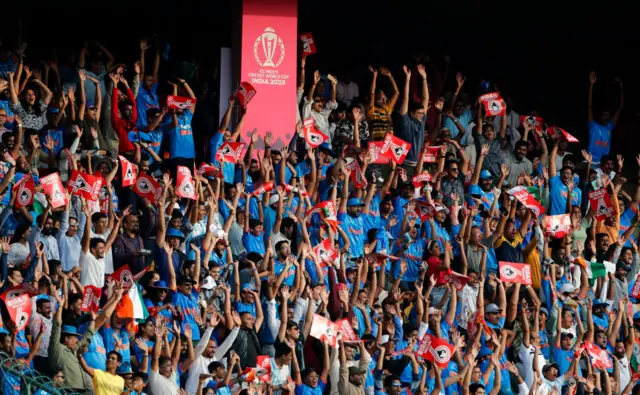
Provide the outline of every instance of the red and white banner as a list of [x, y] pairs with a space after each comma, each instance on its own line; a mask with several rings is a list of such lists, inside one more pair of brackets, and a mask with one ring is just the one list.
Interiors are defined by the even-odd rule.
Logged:
[[425, 148], [423, 155], [424, 159], [423, 160], [424, 163], [436, 163], [437, 161], [438, 151], [440, 150], [441, 146], [429, 146]]
[[138, 170], [138, 166], [128, 160], [123, 156], [119, 155], [118, 157], [121, 163], [122, 175], [122, 186], [125, 187], [129, 186], [134, 185], [137, 177]]
[[590, 342], [585, 341], [584, 343], [587, 353], [591, 359], [591, 362], [594, 367], [598, 369], [609, 369], [613, 368], [612, 363], [606, 351], [607, 350], [603, 350], [598, 346]]
[[[290, 193], [288, 192], [296, 193], [300, 193], [300, 192], [299, 188], [293, 186], [288, 184], [283, 183], [279, 184], [281, 185], [285, 192]], [[301, 194], [301, 196], [308, 196], [308, 193], [305, 191], [304, 190]]]
[[384, 141], [370, 141], [368, 145], [368, 150], [372, 158], [372, 164], [389, 164], [389, 159], [386, 155], [381, 155], [380, 152], [384, 144]]
[[[269, 356], [258, 355], [256, 361], [256, 368], [261, 371], [258, 376], [262, 382], [269, 383], [271, 382], [271, 360]], [[264, 371], [264, 373], [261, 372]]]
[[550, 236], [554, 238], [562, 238], [571, 230], [572, 226], [571, 220], [569, 214], [561, 214], [563, 215], [547, 216], [546, 219], [546, 225], [545, 234]]
[[521, 115], [520, 118], [520, 123], [521, 125], [528, 124], [536, 130], [538, 131], [542, 131], [543, 123], [543, 118], [534, 116]]
[[387, 134], [384, 139], [382, 148], [378, 154], [385, 156], [393, 161], [397, 164], [402, 164], [411, 148], [411, 143], [406, 142], [401, 139], [390, 134]]
[[420, 187], [424, 184], [432, 181], [432, 176], [427, 172], [423, 172], [423, 173], [416, 175], [412, 177], [412, 182], [415, 188], [419, 188]]
[[417, 351], [417, 355], [429, 361], [433, 362], [441, 368], [446, 368], [454, 352], [455, 347], [447, 342], [429, 334], [425, 334], [421, 341]]
[[435, 215], [436, 211], [436, 207], [432, 204], [419, 200], [414, 200], [415, 204], [415, 212], [421, 220], [423, 222], [429, 218]]
[[310, 332], [310, 336], [328, 344], [332, 347], [336, 347], [337, 333], [339, 329], [340, 329], [338, 325], [325, 317], [317, 314], [314, 314], [312, 326]]
[[397, 261], [401, 259], [400, 257], [392, 256], [380, 253], [375, 253], [371, 254], [365, 255], [365, 259], [366, 259], [370, 267], [371, 268], [376, 269], [385, 263], [386, 259], [388, 259], [392, 261]]
[[152, 202], [156, 202], [162, 192], [162, 188], [160, 184], [155, 181], [152, 177], [142, 172], [138, 177], [134, 186], [133, 191], [142, 197], [147, 199]]
[[91, 175], [74, 170], [69, 179], [67, 185], [67, 190], [72, 194], [83, 197], [88, 200], [94, 201], [98, 200], [100, 190], [103, 186], [102, 179]]
[[241, 106], [246, 108], [249, 103], [253, 98], [256, 94], [256, 90], [250, 83], [246, 82], [241, 82], [235, 94], [238, 101]]
[[65, 206], [68, 202], [66, 193], [64, 192], [64, 188], [60, 178], [59, 173], [55, 172], [57, 173], [52, 173], [40, 179], [41, 184], [45, 193], [49, 198], [52, 208], [56, 208], [58, 207]]
[[499, 261], [499, 270], [500, 278], [503, 282], [512, 283], [519, 283], [523, 285], [532, 285], [531, 269], [528, 264], [520, 263], [509, 262]]
[[640, 297], [640, 273], [636, 276], [635, 280], [634, 285], [630, 294], [630, 295], [632, 298], [636, 298]]
[[198, 168], [196, 172], [197, 175], [206, 177], [223, 178], [223, 175], [219, 168], [210, 164], [203, 162]]
[[347, 156], [349, 157], [345, 157], [345, 167], [351, 171], [350, 178], [354, 184], [356, 188], [366, 188], [367, 184], [368, 184], [357, 159], [358, 158], [351, 156]]
[[328, 137], [318, 129], [315, 127], [314, 118], [306, 118], [303, 123], [303, 131], [305, 140], [310, 147], [315, 148], [319, 146], [326, 141]]
[[591, 209], [595, 212], [596, 220], [604, 220], [609, 218], [613, 218], [616, 216], [617, 212], [611, 201], [609, 194], [605, 188], [602, 188], [597, 190], [589, 192], [588, 195]]
[[529, 209], [536, 218], [545, 212], [544, 207], [536, 200], [534, 196], [530, 194], [524, 186], [517, 186], [507, 191], [509, 194], [515, 197], [518, 201]]
[[14, 205], [16, 207], [25, 207], [30, 205], [33, 203], [34, 197], [35, 184], [31, 174], [25, 174], [12, 188], [16, 193]]
[[185, 110], [196, 104], [197, 100], [195, 98], [191, 98], [179, 96], [169, 95], [167, 98], [167, 107], [170, 109], [174, 109]]
[[177, 166], [177, 177], [176, 184], [177, 188], [176, 193], [179, 197], [197, 200], [197, 195], [195, 186], [190, 169], [184, 166]]
[[244, 143], [236, 142], [226, 142], [221, 145], [216, 154], [216, 160], [220, 162], [224, 162], [231, 163], [235, 164], [240, 162], [245, 145]]
[[309, 32], [304, 34], [300, 35], [300, 38], [303, 44], [302, 51], [302, 56], [305, 57], [316, 53], [316, 46], [312, 36], [312, 32]]
[[577, 143], [580, 141], [579, 140], [565, 130], [559, 127], [555, 126], [549, 126], [547, 129], [547, 133], [550, 137], [558, 139], [563, 138], [567, 141], [571, 143]]
[[259, 196], [265, 193], [272, 191], [275, 185], [271, 182], [266, 182], [258, 188], [254, 190], [253, 195], [255, 196]]
[[241, 71], [239, 80], [248, 82], [261, 93], [252, 99], [252, 109], [245, 114], [244, 123], [245, 130], [257, 129], [262, 131], [269, 130], [273, 131], [274, 137], [273, 148], [279, 148], [289, 143], [291, 133], [295, 132], [296, 118], [296, 99], [298, 58], [297, 54], [298, 46], [297, 18], [298, 12], [296, 0], [242, 0], [242, 32]]
[[354, 331], [348, 319], [345, 318], [336, 322], [338, 329], [343, 332], [342, 339], [345, 342], [359, 342], [360, 340]]
[[28, 285], [19, 285], [7, 290], [0, 295], [0, 297], [4, 302], [11, 319], [17, 332], [25, 329], [28, 324], [32, 312], [31, 309], [31, 297], [37, 295], [37, 290]]
[[335, 249], [331, 239], [327, 238], [325, 240], [314, 247], [313, 251], [318, 261], [322, 264], [329, 265], [333, 265], [339, 257], [339, 251]]
[[506, 112], [506, 104], [497, 91], [492, 93], [488, 93], [480, 96], [480, 100], [484, 105], [487, 116], [503, 116]]
[[453, 285], [457, 289], [455, 290], [461, 291], [470, 279], [469, 277], [455, 272], [451, 269], [444, 271], [440, 271], [438, 274], [438, 279], [437, 284], [444, 284], [449, 283]]
[[99, 309], [100, 305], [101, 289], [92, 285], [88, 285], [84, 287], [83, 297], [82, 300], [81, 311], [87, 312], [92, 311], [97, 313]]

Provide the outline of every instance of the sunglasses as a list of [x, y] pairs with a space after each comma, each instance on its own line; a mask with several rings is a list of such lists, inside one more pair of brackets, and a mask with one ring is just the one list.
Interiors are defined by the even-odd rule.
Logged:
[[96, 111], [97, 109], [98, 108], [93, 106], [91, 107], [86, 108], [89, 110]]

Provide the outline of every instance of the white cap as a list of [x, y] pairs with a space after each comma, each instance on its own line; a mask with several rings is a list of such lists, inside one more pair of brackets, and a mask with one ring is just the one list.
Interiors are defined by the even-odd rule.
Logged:
[[[272, 196], [270, 196], [269, 203], [269, 205], [272, 205], [278, 202], [279, 202], [280, 198], [278, 194], [272, 194]], [[285, 195], [284, 199], [286, 200], [287, 198]]]
[[561, 294], [574, 292], [577, 288], [571, 284], [569, 283], [565, 283], [561, 288], [560, 292]]
[[216, 283], [214, 279], [210, 276], [207, 276], [204, 280], [201, 286], [202, 289], [205, 289], [210, 290], [216, 287]]

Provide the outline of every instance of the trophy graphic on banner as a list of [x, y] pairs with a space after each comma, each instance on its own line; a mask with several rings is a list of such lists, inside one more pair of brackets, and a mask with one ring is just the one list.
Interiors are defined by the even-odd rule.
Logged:
[[273, 58], [275, 54], [276, 46], [278, 39], [274, 29], [270, 27], [266, 27], [264, 32], [261, 36], [261, 40], [264, 54], [265, 56], [265, 60], [262, 64], [263, 68], [268, 66], [273, 67], [277, 67], [273, 62]]

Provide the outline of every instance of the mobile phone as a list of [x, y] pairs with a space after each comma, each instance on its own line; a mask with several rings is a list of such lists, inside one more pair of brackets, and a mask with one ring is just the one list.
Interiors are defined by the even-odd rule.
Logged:
[[471, 198], [475, 199], [479, 199], [477, 200], [481, 199], [481, 195], [479, 194], [470, 194]]

